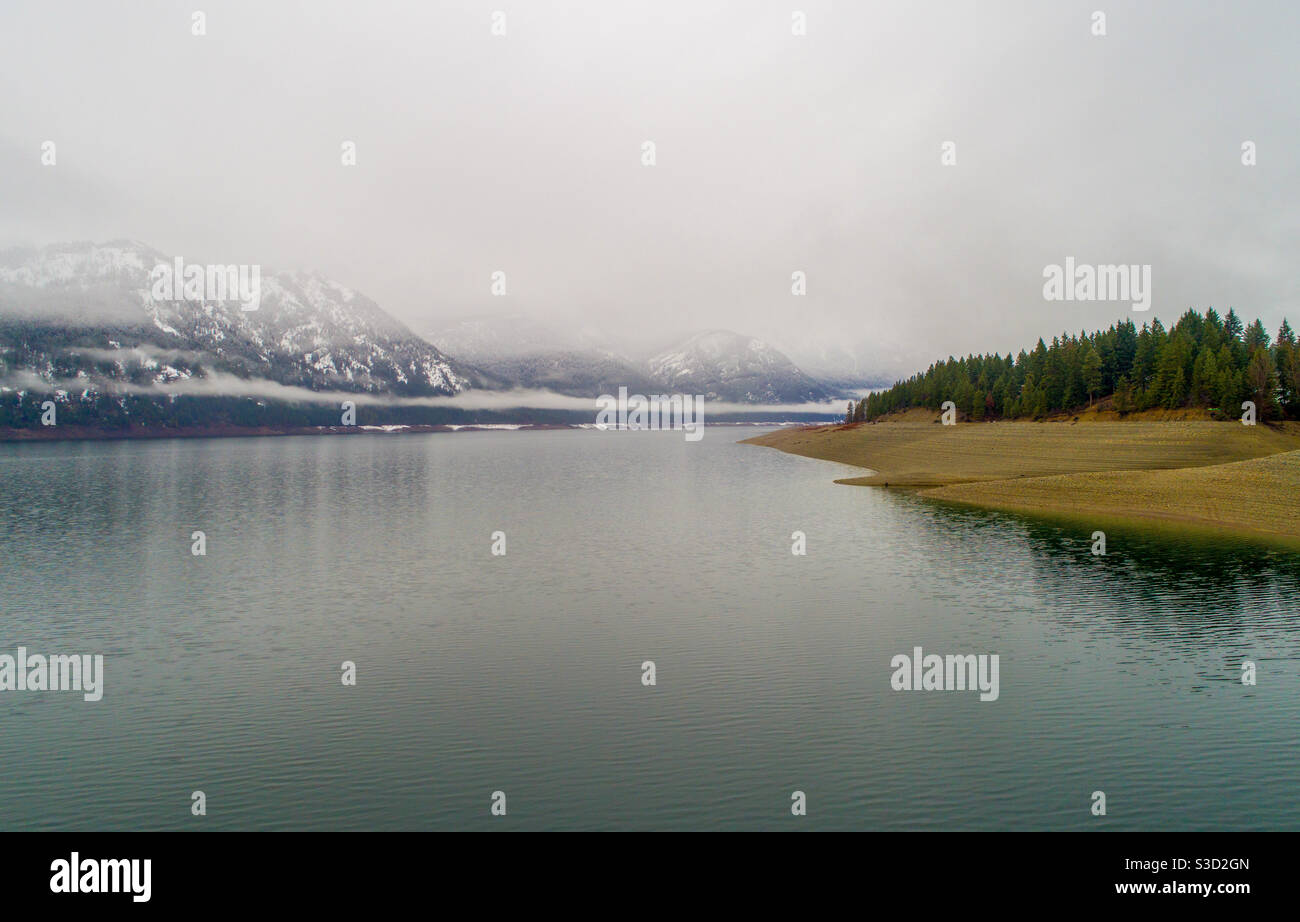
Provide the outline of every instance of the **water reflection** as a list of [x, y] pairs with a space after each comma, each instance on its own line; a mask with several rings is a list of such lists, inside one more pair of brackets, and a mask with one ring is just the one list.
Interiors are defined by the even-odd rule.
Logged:
[[1027, 570], [1044, 612], [1057, 623], [1089, 637], [1110, 635], [1161, 661], [1173, 654], [1198, 664], [1198, 675], [1205, 681], [1239, 682], [1241, 658], [1252, 655], [1284, 660], [1300, 659], [1300, 554], [1251, 542], [1194, 535], [1182, 536], [1139, 528], [1106, 528], [1106, 555], [1092, 555], [1092, 530], [1078, 523], [979, 510], [953, 504], [931, 503], [918, 517], [928, 532], [955, 531], [980, 541], [981, 551], [1006, 560], [1018, 544], [1025, 552], [1013, 558]]
[[[1300, 785], [1294, 727], [1300, 700], [1300, 560], [1263, 549], [1109, 531], [1107, 557], [1090, 555], [1090, 529], [931, 503], [907, 494], [834, 485], [835, 465], [735, 443], [747, 433], [714, 433], [692, 445], [672, 433], [543, 432], [0, 446], [0, 652], [17, 644], [106, 654], [106, 699], [93, 709], [62, 698], [0, 697], [0, 762], [23, 770], [0, 773], [0, 816], [7, 827], [175, 828], [187, 818], [188, 792], [202, 785], [223, 807], [208, 817], [209, 828], [480, 828], [488, 823], [483, 790], [509, 789], [515, 828], [772, 828], [795, 786], [810, 792], [809, 828], [1088, 828], [1088, 793], [1105, 782], [1121, 806], [1109, 825], [1130, 828], [1300, 827], [1300, 805], [1275, 793]], [[894, 693], [889, 658], [920, 644], [928, 651], [1001, 654], [1001, 698]], [[337, 679], [343, 658], [358, 662], [359, 686], [344, 690]], [[651, 691], [639, 682], [641, 661], [657, 660], [660, 684]], [[1240, 662], [1260, 663], [1259, 688], [1240, 686]], [[490, 535], [508, 533], [508, 557], [490, 555]], [[208, 556], [190, 555], [192, 531], [206, 531]], [[805, 532], [808, 554], [791, 554], [793, 532]]]

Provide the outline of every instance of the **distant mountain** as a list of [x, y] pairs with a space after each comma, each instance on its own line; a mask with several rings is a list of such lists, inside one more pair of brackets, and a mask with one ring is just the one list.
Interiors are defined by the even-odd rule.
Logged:
[[[648, 359], [612, 349], [600, 330], [559, 330], [516, 316], [464, 320], [424, 340], [353, 289], [313, 273], [258, 269], [257, 310], [245, 310], [235, 291], [159, 289], [155, 275], [160, 266], [175, 268], [174, 258], [137, 241], [111, 241], [0, 251], [0, 429], [41, 428], [42, 401], [54, 398], [60, 426], [112, 429], [336, 425], [340, 419], [337, 392], [416, 398], [454, 395], [467, 390], [538, 389], [589, 399], [626, 387], [635, 393], [701, 393], [709, 400], [749, 404], [822, 402], [843, 392], [807, 375], [763, 340], [719, 330], [696, 334]], [[429, 424], [522, 419], [544, 423], [572, 421], [573, 408], [513, 410], [491, 399], [455, 404], [368, 401], [364, 415], [369, 424]], [[180, 267], [201, 266], [197, 259], [185, 259]]]
[[[38, 430], [44, 438], [91, 429], [132, 432], [260, 427], [287, 429], [338, 426], [341, 420], [338, 392], [409, 398], [448, 396], [470, 390], [538, 389], [588, 399], [626, 387], [636, 393], [703, 393], [707, 399], [740, 403], [805, 403], [837, 395], [762, 341], [724, 330], [698, 334], [648, 360], [611, 349], [599, 330], [562, 331], [514, 316], [463, 321], [424, 339], [352, 289], [314, 273], [258, 269], [256, 310], [245, 310], [236, 292], [212, 291], [206, 272], [202, 289], [185, 290], [183, 277], [173, 290], [161, 290], [155, 276], [161, 266], [177, 271], [174, 258], [133, 240], [104, 243], [75, 243], [0, 252], [0, 431]], [[524, 421], [543, 424], [572, 422], [587, 415], [570, 407], [526, 406], [517, 410], [491, 397], [452, 405], [418, 401], [367, 401], [362, 415], [366, 425], [427, 425]], [[46, 431], [44, 403], [54, 399], [59, 429]], [[179, 267], [208, 267], [187, 258]]]
[[823, 400], [858, 391], [858, 386], [830, 386], [802, 372], [786, 356], [758, 338], [721, 330], [698, 333], [646, 359], [627, 355], [611, 347], [597, 331], [587, 330], [570, 334], [518, 314], [466, 319], [431, 333], [428, 337], [438, 348], [516, 386], [544, 388], [575, 396], [596, 396], [625, 386], [634, 392], [687, 392], [704, 394], [708, 399], [744, 403], [798, 403]]
[[712, 330], [693, 335], [682, 343], [652, 357], [647, 364], [651, 376], [673, 392], [703, 393], [707, 399], [749, 403], [796, 403], [825, 401], [837, 395], [820, 382], [805, 374], [783, 354], [762, 340], [725, 330]]
[[581, 330], [568, 334], [546, 324], [517, 315], [499, 315], [461, 320], [428, 334], [427, 339], [445, 353], [467, 362], [488, 375], [516, 387], [544, 389], [571, 396], [594, 397], [607, 393], [615, 393], [620, 386], [643, 392], [657, 386], [643, 366], [611, 349], [598, 331]]
[[150, 273], [157, 265], [173, 263], [169, 257], [139, 242], [119, 241], [103, 244], [80, 243], [0, 253], [0, 379], [19, 373], [47, 382], [75, 380], [79, 391], [110, 381], [147, 385], [224, 373], [310, 389], [418, 395], [446, 395], [489, 382], [475, 370], [452, 361], [356, 291], [312, 273], [260, 271], [260, 308], [245, 312], [237, 300], [166, 300], [155, 297]]

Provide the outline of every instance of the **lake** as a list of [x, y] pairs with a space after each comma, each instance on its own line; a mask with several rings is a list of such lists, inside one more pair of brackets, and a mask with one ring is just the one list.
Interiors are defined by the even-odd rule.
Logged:
[[[676, 432], [528, 431], [0, 445], [0, 653], [103, 653], [103, 700], [88, 702], [77, 692], [0, 691], [0, 829], [1300, 829], [1300, 556], [1250, 546], [1109, 533], [1106, 557], [1092, 556], [1088, 529], [936, 505], [907, 494], [832, 483], [854, 469], [738, 443], [756, 429], [711, 427], [697, 443]], [[919, 646], [928, 654], [999, 654], [1000, 691], [992, 702], [971, 691], [894, 691], [890, 660]], [[793, 791], [806, 792], [807, 816], [790, 815]], [[1091, 815], [1092, 791], [1106, 792], [1107, 816]], [[191, 792], [205, 792], [207, 815], [191, 816]], [[489, 813], [494, 791], [506, 793], [506, 816]], [[1257, 664], [1258, 685], [1241, 684], [1245, 660]], [[356, 663], [356, 686], [341, 683], [343, 661]], [[806, 533], [806, 556], [791, 554], [794, 531]], [[654, 661], [656, 685], [642, 684], [642, 662]], [[207, 554], [192, 554], [192, 532], [202, 530]], [[493, 555], [493, 533], [504, 532], [506, 554]]]

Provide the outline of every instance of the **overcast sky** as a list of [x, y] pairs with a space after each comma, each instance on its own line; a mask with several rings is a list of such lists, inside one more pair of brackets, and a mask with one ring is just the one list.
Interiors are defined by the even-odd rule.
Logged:
[[[418, 2], [80, 2], [6, 0], [0, 10], [0, 246], [131, 237], [190, 260], [318, 270], [364, 292], [421, 333], [463, 316], [506, 311], [599, 328], [630, 345], [669, 331], [721, 327], [762, 336], [804, 361], [820, 346], [848, 345], [884, 371], [908, 371], [946, 354], [1017, 349], [1056, 332], [1105, 326], [1122, 317], [1172, 319], [1190, 306], [1234, 307], [1275, 331], [1284, 313], [1300, 325], [1300, 2], [1235, 2], [868, 2], [653, 0]], [[1154, 308], [1142, 315], [1119, 303], [1045, 302], [1043, 266], [1064, 261], [1151, 264]], [[509, 295], [490, 295], [491, 272], [505, 270]], [[807, 296], [790, 295], [792, 271], [807, 272]], [[194, 7], [206, 11], [206, 36], [190, 34]], [[57, 167], [41, 166], [41, 144], [57, 143]], [[807, 35], [792, 35], [792, 9], [806, 12]], [[1241, 144], [1256, 142], [1258, 165], [1242, 166]], [[341, 165], [342, 142], [356, 142], [356, 166]], [[491, 35], [494, 9], [506, 12], [506, 36]], [[956, 165], [940, 164], [942, 142], [956, 142]], [[1106, 36], [1092, 35], [1094, 9], [1106, 11]], [[642, 142], [655, 143], [656, 166], [642, 165]]]

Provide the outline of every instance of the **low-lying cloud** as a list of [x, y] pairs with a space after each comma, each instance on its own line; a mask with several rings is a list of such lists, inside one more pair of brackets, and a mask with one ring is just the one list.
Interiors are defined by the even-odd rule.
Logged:
[[[499, 391], [471, 390], [444, 396], [403, 396], [334, 390], [318, 390], [261, 379], [245, 379], [228, 373], [212, 372], [202, 377], [179, 378], [166, 382], [136, 383], [121, 381], [98, 382], [85, 378], [65, 378], [48, 380], [28, 371], [16, 371], [0, 381], [0, 386], [9, 390], [40, 391], [62, 390], [72, 394], [92, 390], [116, 394], [161, 397], [175, 396], [251, 398], [290, 403], [340, 404], [348, 400], [358, 406], [408, 407], [433, 407], [488, 411], [531, 410], [554, 410], [596, 413], [596, 398], [559, 394], [549, 390], [520, 388]], [[843, 411], [843, 401], [826, 403], [754, 404], [719, 401], [705, 403], [707, 411], [715, 414], [752, 413], [794, 414], [799, 413], [837, 414]], [[102, 352], [118, 358], [131, 350], [101, 350], [79, 349], [80, 353]], [[136, 351], [150, 359], [168, 351], [142, 348]]]

